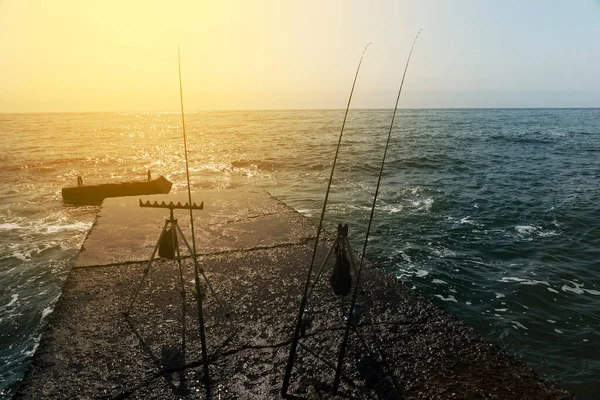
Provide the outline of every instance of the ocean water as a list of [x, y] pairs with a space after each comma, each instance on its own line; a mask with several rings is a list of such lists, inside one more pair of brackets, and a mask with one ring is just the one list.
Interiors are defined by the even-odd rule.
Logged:
[[[584, 398], [598, 398], [600, 391], [600, 109], [469, 109], [461, 110], [402, 110], [398, 112], [366, 256], [416, 290], [474, 327], [482, 335], [533, 366], [541, 375]], [[174, 182], [173, 191], [185, 191], [185, 166], [179, 113], [0, 114], [0, 360], [0, 398], [10, 398], [36, 348], [73, 261], [98, 210], [97, 206], [76, 207], [62, 204], [60, 188], [74, 185], [79, 174], [85, 183], [145, 179], [148, 168]], [[245, 187], [264, 188], [313, 220], [319, 216], [344, 110], [191, 112], [186, 114], [192, 190]], [[326, 224], [331, 230], [339, 222], [349, 222], [351, 242], [361, 250], [392, 110], [350, 110], [326, 216]]]

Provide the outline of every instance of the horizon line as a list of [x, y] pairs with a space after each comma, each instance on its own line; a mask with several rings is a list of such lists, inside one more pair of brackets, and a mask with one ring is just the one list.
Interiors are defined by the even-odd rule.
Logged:
[[[581, 107], [412, 107], [398, 108], [398, 110], [557, 110], [600, 109], [600, 106], [583, 106]], [[182, 110], [108, 110], [60, 111], [0, 111], [0, 115], [15, 114], [77, 114], [100, 113], [175, 113], [180, 114]], [[254, 109], [234, 108], [228, 109], [222, 108], [208, 108], [206, 109], [197, 109], [186, 111], [184, 113], [211, 112], [255, 112], [278, 111], [343, 111], [346, 109], [340, 108], [259, 108]], [[393, 108], [352, 108], [349, 110], [358, 111], [382, 111], [393, 110]]]

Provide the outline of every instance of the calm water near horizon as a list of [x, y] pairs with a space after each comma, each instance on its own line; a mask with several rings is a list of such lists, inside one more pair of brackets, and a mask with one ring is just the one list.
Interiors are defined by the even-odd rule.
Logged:
[[[598, 399], [600, 385], [600, 109], [443, 109], [398, 111], [367, 252], [367, 256], [411, 287], [475, 328], [482, 336], [530, 364], [539, 374], [584, 399]], [[0, 399], [10, 398], [34, 353], [76, 254], [95, 218], [98, 206], [75, 207], [62, 204], [60, 188], [75, 185], [78, 174], [88, 183], [144, 179], [148, 169], [173, 181], [173, 191], [185, 191], [185, 171], [180, 114], [175, 112], [134, 113], [0, 114], [1, 149], [0, 154], [0, 343]], [[316, 110], [312, 111], [211, 111], [186, 113], [192, 190], [248, 187], [265, 189], [308, 217], [318, 219], [344, 110]], [[350, 110], [326, 216], [327, 227], [348, 221], [354, 249], [361, 249], [392, 110]]]

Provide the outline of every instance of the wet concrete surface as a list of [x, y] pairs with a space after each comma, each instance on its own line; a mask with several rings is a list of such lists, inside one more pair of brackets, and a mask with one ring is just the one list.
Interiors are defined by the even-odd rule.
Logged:
[[[175, 261], [162, 259], [153, 262], [127, 319], [124, 315], [141, 280], [149, 258], [164, 221], [165, 210], [138, 209], [137, 200], [109, 199], [105, 204], [68, 279], [29, 370], [15, 398], [121, 398], [151, 399], [206, 398], [207, 391], [204, 385], [192, 259], [183, 259], [182, 267], [185, 296], [181, 296], [181, 277]], [[573, 396], [538, 378], [533, 370], [495, 346], [485, 342], [470, 328], [425, 299], [418, 297], [389, 274], [369, 264], [364, 268], [359, 302], [367, 311], [351, 334], [338, 396], [331, 395], [338, 349], [343, 333], [342, 299], [334, 295], [328, 283], [333, 256], [309, 301], [313, 323], [300, 343], [289, 392], [298, 398], [401, 399], [463, 398], [518, 399], [567, 399]], [[279, 398], [296, 316], [312, 250], [315, 228], [300, 215], [263, 191], [211, 191], [193, 196], [205, 201], [206, 210], [195, 212], [200, 267], [205, 271], [203, 305], [210, 369], [210, 397], [216, 399], [264, 399]], [[316, 260], [323, 260], [331, 243], [323, 241]], [[185, 234], [184, 221], [189, 214], [180, 211], [180, 221]], [[208, 290], [208, 281], [215, 291]]]
[[[206, 191], [193, 194], [192, 201], [198, 205], [204, 201], [204, 210], [193, 210], [197, 254], [215, 253], [224, 251], [252, 249], [285, 244], [292, 244], [309, 239], [310, 234], [314, 229], [307, 220], [275, 198], [260, 191], [244, 190], [227, 190], [224, 196], [221, 191]], [[154, 202], [188, 202], [187, 192], [171, 195], [154, 195], [105, 199], [92, 228], [74, 265], [78, 267], [118, 264], [145, 260], [149, 258], [161, 232], [165, 219], [169, 217], [169, 209], [138, 207], [139, 200]], [[191, 245], [191, 237], [189, 210], [174, 210], [174, 216]]]

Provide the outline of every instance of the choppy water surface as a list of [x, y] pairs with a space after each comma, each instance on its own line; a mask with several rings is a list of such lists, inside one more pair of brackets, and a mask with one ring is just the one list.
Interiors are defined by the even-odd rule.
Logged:
[[[595, 398], [600, 391], [600, 142], [600, 109], [593, 109], [541, 110], [403, 110], [398, 112], [367, 256], [398, 276], [404, 282], [476, 328], [484, 336], [525, 360], [543, 375], [583, 398]], [[88, 183], [145, 178], [147, 168], [174, 181], [174, 191], [184, 190], [185, 180], [180, 116], [176, 113], [91, 113], [87, 114], [0, 114], [1, 149], [0, 154], [0, 295], [0, 397], [10, 397], [38, 343], [45, 322], [59, 296], [65, 278], [98, 208], [63, 206], [59, 189], [75, 184], [78, 174]], [[316, 111], [196, 112], [185, 115], [193, 189], [231, 188], [247, 186], [264, 188], [312, 219], [319, 214], [344, 111]], [[350, 235], [356, 249], [361, 247], [392, 110], [351, 111], [334, 180], [326, 221], [332, 227], [343, 221], [350, 223]]]

